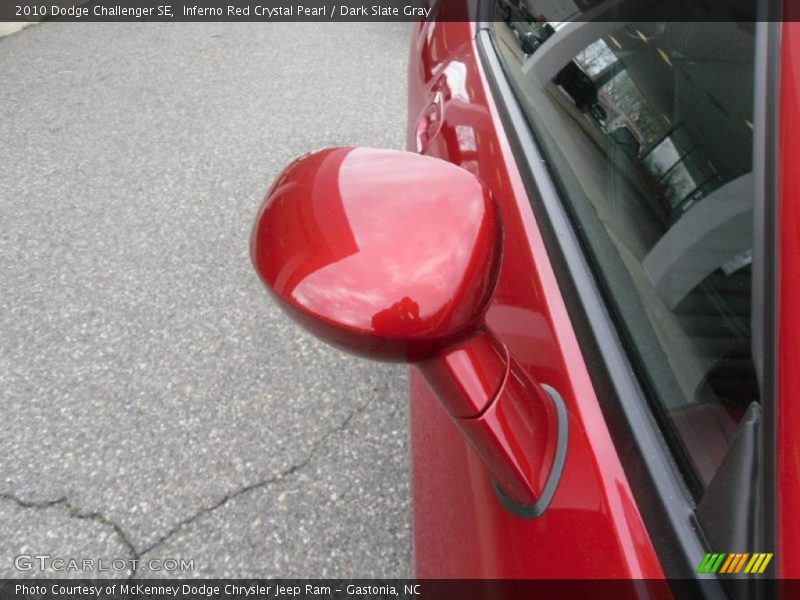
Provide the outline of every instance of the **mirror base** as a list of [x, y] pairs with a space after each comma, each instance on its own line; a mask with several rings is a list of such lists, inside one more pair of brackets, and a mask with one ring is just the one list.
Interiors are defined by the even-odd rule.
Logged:
[[551, 398], [555, 406], [558, 417], [558, 439], [556, 453], [551, 471], [546, 485], [540, 497], [533, 504], [521, 504], [508, 497], [496, 481], [493, 481], [493, 489], [500, 503], [510, 512], [519, 517], [528, 519], [539, 518], [547, 509], [559, 484], [565, 462], [568, 443], [568, 416], [564, 401], [555, 389], [545, 384], [541, 384], [543, 388]]

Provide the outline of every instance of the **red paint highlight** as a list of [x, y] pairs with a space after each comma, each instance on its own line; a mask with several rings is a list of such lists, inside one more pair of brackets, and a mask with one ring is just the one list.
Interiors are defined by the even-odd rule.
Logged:
[[776, 449], [777, 467], [777, 540], [776, 559], [777, 576], [784, 578], [800, 578], [800, 535], [800, 514], [796, 508], [796, 500], [800, 495], [800, 440], [797, 434], [800, 429], [800, 368], [800, 311], [800, 204], [800, 96], [800, 22], [785, 22], [782, 29], [780, 120], [778, 221], [779, 225], [778, 366], [777, 431]]

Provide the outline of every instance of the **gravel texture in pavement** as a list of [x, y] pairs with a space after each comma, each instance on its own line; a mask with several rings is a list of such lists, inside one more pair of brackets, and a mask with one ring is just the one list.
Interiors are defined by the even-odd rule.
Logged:
[[[280, 169], [296, 155], [336, 144], [403, 148], [409, 25], [381, 23], [163, 24], [44, 23], [0, 40], [0, 415], [0, 578], [41, 574], [15, 570], [14, 555], [50, 552], [53, 556], [193, 559], [194, 569], [169, 576], [286, 576], [391, 577], [411, 574], [406, 385], [404, 367], [376, 364], [341, 354], [308, 336], [279, 312], [262, 288], [249, 263], [249, 232], [259, 201]], [[142, 569], [117, 575], [158, 576]]]

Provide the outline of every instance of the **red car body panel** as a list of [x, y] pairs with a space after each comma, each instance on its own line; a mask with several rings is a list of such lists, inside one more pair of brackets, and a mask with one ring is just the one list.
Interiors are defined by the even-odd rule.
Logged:
[[[562, 395], [569, 413], [569, 443], [563, 475], [549, 509], [535, 520], [517, 517], [502, 506], [495, 495], [487, 472], [436, 400], [415, 366], [410, 369], [411, 422], [416, 575], [421, 578], [663, 578], [664, 574], [625, 475], [603, 415], [540, 232], [476, 52], [474, 23], [433, 22], [415, 24], [410, 55], [408, 149], [448, 160], [474, 173], [488, 186], [500, 206], [505, 230], [504, 251], [498, 286], [486, 319], [532, 380], [552, 386]], [[441, 216], [456, 221], [457, 214]]]
[[[800, 136], [800, 22], [786, 22], [783, 26], [781, 62], [780, 137], [778, 169], [780, 175], [779, 190], [778, 221], [780, 223], [778, 277], [779, 284], [778, 307], [778, 379], [776, 459], [777, 544], [776, 555], [778, 574], [785, 578], [800, 578], [800, 535], [800, 513], [797, 509], [797, 502], [800, 497], [800, 438], [797, 434], [800, 429], [800, 371], [797, 367], [800, 362], [800, 253]], [[792, 18], [800, 18], [800, 10], [796, 8]]]

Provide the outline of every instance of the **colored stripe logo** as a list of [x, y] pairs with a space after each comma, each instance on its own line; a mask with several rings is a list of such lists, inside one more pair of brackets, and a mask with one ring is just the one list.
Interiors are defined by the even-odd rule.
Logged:
[[697, 573], [724, 574], [735, 574], [739, 573], [754, 574], [763, 574], [773, 558], [773, 553], [707, 553], [696, 570]]

